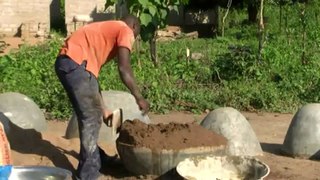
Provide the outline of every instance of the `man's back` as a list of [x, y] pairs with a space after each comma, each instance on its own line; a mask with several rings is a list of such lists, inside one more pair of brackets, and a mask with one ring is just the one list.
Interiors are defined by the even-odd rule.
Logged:
[[86, 25], [81, 28], [75, 32], [66, 40], [65, 44], [61, 50], [60, 54], [68, 55], [72, 59], [80, 65], [85, 59], [87, 62], [87, 70], [93, 73], [97, 78], [102, 65], [108, 60], [114, 57], [117, 51], [117, 47], [121, 46], [127, 48], [131, 50], [134, 40], [134, 35], [132, 30], [122, 21], [105, 21], [101, 22], [97, 22]]

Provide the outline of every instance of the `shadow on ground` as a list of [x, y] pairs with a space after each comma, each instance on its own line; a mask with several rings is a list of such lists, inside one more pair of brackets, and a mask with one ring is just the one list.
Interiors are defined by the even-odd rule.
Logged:
[[107, 165], [102, 167], [100, 171], [101, 174], [102, 172], [102, 174], [107, 176], [111, 176], [118, 179], [123, 179], [129, 177], [135, 177], [135, 175], [131, 173], [121, 164], [116, 164], [118, 165]]
[[319, 151], [318, 151], [313, 155], [310, 157], [311, 160], [320, 161], [320, 148]]
[[105, 167], [104, 166], [100, 172], [104, 175], [109, 176], [111, 176], [117, 179], [144, 179], [163, 180], [183, 180], [183, 179], [177, 172], [175, 168], [160, 176], [154, 175], [136, 175], [132, 173], [125, 168], [123, 164], [120, 164], [111, 166]]
[[282, 144], [266, 143], [261, 143], [262, 150], [265, 152], [267, 152], [278, 156], [282, 156], [286, 157], [302, 159], [307, 159], [315, 161], [319, 161], [320, 159], [320, 149], [314, 154], [308, 158], [309, 157], [295, 157], [284, 152], [282, 148]]
[[0, 118], [1, 122], [4, 122], [6, 131], [6, 135], [9, 142], [12, 150], [16, 151], [23, 154], [35, 154], [41, 156], [47, 157], [49, 159], [53, 162], [54, 166], [66, 169], [71, 171], [75, 171], [72, 165], [64, 153], [55, 146], [48, 141], [42, 139], [41, 133], [33, 129], [25, 129], [21, 128], [13, 123], [0, 111]]
[[260, 143], [261, 147], [264, 152], [266, 152], [277, 155], [283, 156], [284, 154], [282, 150], [281, 151], [282, 145], [283, 144], [267, 143]]

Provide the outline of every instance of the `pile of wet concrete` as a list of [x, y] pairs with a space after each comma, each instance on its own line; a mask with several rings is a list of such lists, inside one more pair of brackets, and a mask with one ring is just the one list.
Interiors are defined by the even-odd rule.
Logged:
[[132, 121], [125, 121], [121, 128], [120, 135], [117, 141], [121, 143], [129, 144], [135, 147], [145, 147], [156, 150], [160, 150], [164, 149], [171, 150], [179, 150], [187, 148], [195, 147], [208, 146], [224, 146], [227, 144], [227, 140], [222, 136], [214, 132], [204, 128], [194, 123], [190, 123], [182, 124], [178, 123], [160, 124], [146, 124], [136, 119]]

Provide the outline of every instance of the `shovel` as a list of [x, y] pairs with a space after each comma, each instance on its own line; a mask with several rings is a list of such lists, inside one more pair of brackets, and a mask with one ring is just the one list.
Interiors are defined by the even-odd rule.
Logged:
[[121, 108], [117, 108], [119, 109], [114, 110], [110, 116], [106, 119], [104, 119], [104, 122], [107, 126], [112, 128], [112, 134], [114, 137], [120, 132], [121, 126], [123, 122], [123, 113]]

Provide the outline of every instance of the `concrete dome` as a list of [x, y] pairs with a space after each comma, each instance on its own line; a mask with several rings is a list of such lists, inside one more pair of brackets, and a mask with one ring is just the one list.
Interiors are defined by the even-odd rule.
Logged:
[[320, 104], [313, 103], [315, 104], [308, 104], [299, 109], [297, 113], [294, 116], [289, 127], [284, 141], [282, 150], [287, 154], [292, 156], [299, 157], [315, 159], [320, 159]]
[[233, 108], [229, 107], [223, 107], [210, 112], [203, 120], [200, 125], [221, 135], [225, 137], [228, 141], [227, 152], [229, 155], [240, 156], [254, 156], [263, 155], [263, 150], [262, 152], [261, 146], [251, 126], [246, 119], [240, 112]]
[[[148, 124], [150, 121], [148, 115], [143, 116], [141, 111], [140, 111], [138, 106], [136, 103], [135, 99], [130, 93], [121, 91], [102, 91], [102, 94], [105, 105], [108, 109], [113, 110], [117, 109], [118, 108], [122, 108], [123, 110], [123, 119], [125, 120], [129, 120], [138, 119]], [[75, 114], [73, 114], [67, 128], [66, 134], [66, 138], [78, 138], [79, 136], [78, 125], [77, 118]], [[99, 141], [108, 142], [115, 144], [115, 139], [112, 138], [112, 130], [109, 126], [108, 128], [103, 122], [100, 132], [99, 137]]]
[[39, 132], [46, 130], [47, 125], [45, 117], [42, 111], [34, 101], [28, 97], [22, 94], [13, 92], [8, 92], [0, 94], [0, 119], [4, 126], [6, 133], [11, 133], [9, 124], [12, 123], [20, 128], [25, 129], [33, 129]]

